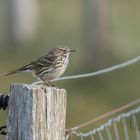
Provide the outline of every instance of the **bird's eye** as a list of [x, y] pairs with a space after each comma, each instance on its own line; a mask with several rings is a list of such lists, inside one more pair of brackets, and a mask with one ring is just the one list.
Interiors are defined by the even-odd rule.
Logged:
[[65, 53], [66, 53], [66, 50], [65, 49], [61, 49], [62, 52]]
[[63, 53], [66, 53], [66, 50], [63, 50]]

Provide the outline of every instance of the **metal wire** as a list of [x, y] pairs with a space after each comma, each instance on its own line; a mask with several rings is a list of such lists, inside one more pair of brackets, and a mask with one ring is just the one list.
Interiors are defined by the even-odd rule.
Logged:
[[98, 71], [85, 74], [71, 76], [61, 77], [57, 79], [53, 80], [54, 81], [67, 80], [80, 78], [84, 78], [88, 77], [95, 76], [110, 72], [116, 70], [121, 69], [128, 66], [138, 62], [140, 61], [140, 56], [136, 57], [123, 63], [116, 65], [113, 66], [108, 68], [103, 69]]
[[139, 129], [137, 123], [136, 115], [134, 113], [132, 116], [134, 127], [135, 125], [136, 133], [136, 140], [140, 140], [140, 134]]
[[91, 140], [95, 140], [93, 136], [94, 135], [90, 135]]
[[98, 131], [99, 136], [100, 140], [104, 140], [103, 136], [102, 135], [101, 131]]
[[113, 123], [113, 124], [115, 135], [116, 140], [120, 140], [118, 128], [115, 121], [114, 123]]
[[124, 117], [122, 120], [124, 131], [125, 136], [125, 140], [130, 140], [129, 136], [128, 129], [127, 125], [126, 120]]
[[[53, 81], [68, 80], [75, 79], [84, 78], [91, 77], [103, 74], [116, 70], [124, 68], [128, 66], [136, 63], [140, 61], [140, 56], [138, 56], [134, 58], [127, 61], [123, 63], [112, 66], [104, 69], [102, 69], [98, 71], [84, 74], [69, 76], [62, 77], [52, 80]], [[40, 84], [43, 82], [41, 81], [36, 81], [38, 82], [34, 82], [33, 85], [36, 84]]]
[[106, 131], [108, 138], [108, 140], [112, 140], [111, 132], [110, 131], [108, 127], [107, 126]]
[[[71, 133], [72, 134], [77, 136], [78, 137], [82, 138], [91, 137], [92, 134], [93, 136], [93, 137], [98, 133], [101, 140], [103, 140], [103, 136], [102, 136], [101, 132], [108, 128], [110, 126], [114, 125], [115, 131], [115, 136], [117, 136], [117, 139], [115, 140], [119, 140], [119, 136], [117, 135], [119, 135], [117, 127], [115, 124], [116, 122], [120, 122], [122, 119], [125, 136], [125, 139], [128, 140], [129, 140], [129, 138], [128, 127], [126, 123], [126, 119], [131, 117], [132, 116], [137, 114], [140, 113], [140, 106], [126, 113], [123, 113], [114, 118], [113, 118], [109, 120], [104, 124], [97, 128], [89, 131], [90, 132], [84, 133], [75, 131], [77, 130], [72, 130]], [[139, 138], [139, 134], [138, 129], [137, 127], [137, 131], [136, 134], [138, 140]], [[109, 137], [110, 140], [111, 138], [111, 134], [109, 134], [110, 139]], [[134, 117], [133, 119], [136, 121]]]
[[119, 112], [124, 110], [135, 105], [139, 104], [140, 103], [140, 99], [136, 99], [138, 100], [135, 100], [131, 102], [130, 102], [127, 104], [122, 106], [107, 113], [103, 115], [96, 118], [94, 118], [84, 123], [68, 129], [66, 131], [70, 132], [69, 131], [77, 130], [81, 128], [85, 127], [92, 124], [93, 123], [94, 123], [100, 120], [112, 115]]

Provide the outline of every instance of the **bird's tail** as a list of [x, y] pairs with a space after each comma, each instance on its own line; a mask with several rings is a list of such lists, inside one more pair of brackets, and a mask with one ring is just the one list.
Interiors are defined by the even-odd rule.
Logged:
[[0, 74], [0, 76], [6, 76], [14, 74], [20, 72], [19, 70], [14, 70], [12, 71], [11, 71], [7, 73]]
[[0, 74], [0, 76], [6, 76], [14, 74], [21, 72], [23, 72], [29, 70], [29, 65], [27, 65], [25, 66], [20, 68], [9, 72], [7, 73]]
[[32, 70], [30, 64], [29, 64], [27, 65], [26, 65], [22, 67], [15, 70], [13, 70], [9, 72], [1, 74], [0, 73], [0, 77], [3, 76], [7, 76], [13, 74], [19, 73], [20, 72], [24, 72]]

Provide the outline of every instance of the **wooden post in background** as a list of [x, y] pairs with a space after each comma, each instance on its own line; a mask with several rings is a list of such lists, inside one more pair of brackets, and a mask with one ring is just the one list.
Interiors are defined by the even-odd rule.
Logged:
[[[9, 23], [7, 28], [9, 29], [8, 32], [8, 34], [11, 40], [22, 44], [23, 43], [29, 42], [33, 40], [35, 40], [35, 38], [37, 34], [38, 30], [39, 16], [39, 2], [36, 0], [8, 0], [8, 1], [7, 5], [10, 6], [7, 8], [9, 13], [8, 12]], [[10, 46], [11, 48], [11, 45]]]
[[64, 140], [65, 136], [65, 130], [66, 110], [66, 91], [63, 89], [61, 89], [53, 87], [47, 87], [40, 85], [31, 85], [19, 84], [15, 84], [11, 86], [11, 93], [9, 101], [8, 120], [7, 140]]

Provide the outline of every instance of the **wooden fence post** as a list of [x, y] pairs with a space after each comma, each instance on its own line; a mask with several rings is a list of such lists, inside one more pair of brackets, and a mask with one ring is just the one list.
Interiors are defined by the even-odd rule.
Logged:
[[66, 110], [66, 90], [53, 87], [47, 87], [40, 85], [33, 85], [17, 84], [13, 84], [11, 87], [11, 93], [9, 101], [8, 118], [7, 140], [64, 140], [65, 136], [65, 130]]

